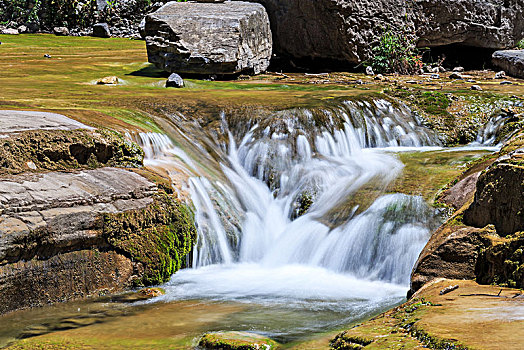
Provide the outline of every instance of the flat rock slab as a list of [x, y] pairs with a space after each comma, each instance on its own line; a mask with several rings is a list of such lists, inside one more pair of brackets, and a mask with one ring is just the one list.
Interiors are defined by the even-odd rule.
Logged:
[[236, 1], [235, 2], [213, 3], [170, 2], [146, 17], [145, 31], [148, 56], [149, 61], [161, 69], [173, 73], [198, 74], [208, 75], [213, 74], [261, 73], [268, 68], [272, 52], [272, 39], [268, 16], [263, 6], [259, 4]]
[[30, 111], [6, 110], [0, 110], [0, 134], [26, 131], [31, 130], [64, 130], [87, 129], [92, 129], [92, 128], [63, 115], [54, 113]]
[[17, 261], [22, 253], [30, 251], [22, 242], [31, 242], [31, 233], [40, 230], [42, 242], [49, 241], [54, 250], [59, 250], [64, 247], [87, 246], [96, 242], [97, 238], [96, 230], [100, 228], [96, 218], [103, 213], [117, 213], [146, 207], [153, 201], [152, 197], [157, 190], [156, 185], [145, 178], [128, 170], [117, 168], [101, 168], [73, 173], [51, 172], [43, 174], [24, 174], [6, 178], [0, 178], [0, 265]]
[[524, 78], [524, 50], [500, 50], [502, 51], [497, 51], [493, 54], [492, 59], [494, 65], [500, 68], [510, 75], [521, 78]]

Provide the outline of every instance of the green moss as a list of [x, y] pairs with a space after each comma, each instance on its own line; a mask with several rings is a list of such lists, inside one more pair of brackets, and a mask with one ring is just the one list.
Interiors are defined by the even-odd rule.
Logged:
[[[6, 138], [0, 140], [0, 173], [18, 173], [31, 170], [38, 171], [51, 170], [86, 169], [105, 166], [128, 167], [141, 167], [143, 160], [143, 152], [138, 145], [126, 139], [119, 133], [107, 130], [73, 130], [69, 131], [57, 130], [35, 130], [10, 135]], [[32, 163], [31, 167], [28, 163]]]
[[173, 196], [161, 191], [146, 209], [134, 210], [117, 214], [105, 214], [103, 218], [103, 235], [109, 244], [133, 260], [141, 264], [143, 271], [140, 278], [135, 281], [135, 285], [153, 285], [165, 282], [178, 270], [185, 266], [185, 257], [191, 250], [196, 237], [196, 232], [191, 213], [187, 207], [179, 202]]
[[216, 333], [209, 333], [204, 335], [199, 342], [199, 346], [206, 349], [237, 350], [258, 350], [265, 349], [263, 350], [275, 349], [279, 346], [275, 341], [256, 334], [241, 332], [218, 332]]

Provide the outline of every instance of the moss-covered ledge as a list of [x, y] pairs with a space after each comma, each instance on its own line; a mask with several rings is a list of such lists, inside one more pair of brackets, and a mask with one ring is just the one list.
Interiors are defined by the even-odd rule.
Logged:
[[181, 203], [172, 195], [161, 191], [154, 196], [153, 203], [146, 208], [114, 214], [103, 214], [103, 235], [110, 245], [122, 254], [138, 264], [142, 270], [134, 282], [135, 286], [147, 286], [166, 282], [176, 271], [185, 266], [185, 257], [191, 250], [196, 238], [196, 232], [191, 213], [187, 206]]
[[58, 171], [84, 169], [93, 169], [106, 166], [117, 167], [141, 167], [143, 163], [144, 152], [137, 144], [128, 140], [120, 133], [105, 129], [89, 130], [79, 129], [77, 130], [34, 130], [8, 134], [6, 137], [0, 138], [0, 174], [18, 174], [24, 172]]

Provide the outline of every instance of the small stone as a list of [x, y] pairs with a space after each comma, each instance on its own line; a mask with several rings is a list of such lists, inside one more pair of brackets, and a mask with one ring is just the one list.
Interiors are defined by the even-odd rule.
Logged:
[[98, 23], [94, 25], [93, 25], [92, 29], [93, 31], [92, 36], [96, 37], [107, 38], [111, 37], [111, 33], [109, 27], [107, 23]]
[[502, 79], [506, 77], [505, 71], [500, 71], [496, 73], [494, 79]]
[[484, 90], [478, 85], [472, 85], [471, 88], [473, 90], [480, 91]]
[[17, 30], [18, 30], [19, 33], [24, 33], [28, 32], [28, 28], [24, 25], [20, 25], [22, 26], [19, 26]]
[[181, 76], [175, 73], [171, 73], [166, 82], [166, 88], [171, 87], [180, 88], [184, 87], [184, 82]]
[[374, 75], [374, 72], [372, 67], [371, 66], [367, 66], [369, 67], [366, 67], [366, 75]]
[[43, 57], [46, 58], [51, 58], [51, 55], [48, 54], [44, 54]]
[[58, 36], [68, 36], [69, 34], [69, 29], [66, 27], [54, 27], [53, 29], [53, 33]]
[[460, 66], [453, 68], [453, 72], [455, 72], [459, 73], [464, 72], [464, 68]]
[[379, 74], [375, 76], [374, 80], [383, 80], [384, 78], [382, 74]]
[[449, 79], [454, 79], [461, 80], [463, 79], [462, 75], [461, 75], [458, 73], [455, 72], [449, 75]]
[[459, 286], [457, 285], [451, 285], [441, 290], [439, 294], [442, 295], [449, 293], [459, 288]]
[[413, 80], [409, 80], [405, 82], [408, 84], [417, 84], [417, 81]]
[[440, 79], [440, 75], [438, 74], [433, 74], [429, 77], [432, 79]]
[[364, 82], [360, 79], [358, 79], [355, 83], [359, 85], [362, 85], [363, 83]]
[[98, 80], [97, 80], [96, 84], [101, 85], [111, 85], [118, 84], [118, 77], [114, 76], [106, 76], [108, 77], [104, 77]]
[[17, 29], [9, 28], [1, 30], [0, 34], [11, 35], [18, 35], [19, 33]]
[[504, 85], [509, 85], [514, 84], [510, 81], [504, 80], [506, 81], [503, 81], [499, 84]]
[[470, 83], [476, 83], [476, 81], [472, 79], [468, 79], [467, 82]]

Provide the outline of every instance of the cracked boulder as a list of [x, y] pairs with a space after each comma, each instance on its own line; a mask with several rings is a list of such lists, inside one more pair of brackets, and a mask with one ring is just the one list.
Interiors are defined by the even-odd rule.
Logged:
[[170, 2], [146, 17], [145, 30], [146, 42], [149, 62], [155, 64], [158, 68], [172, 73], [208, 75], [229, 75], [242, 73], [257, 74], [265, 71], [269, 65], [272, 52], [272, 40], [268, 17], [264, 7], [258, 4], [242, 2], [206, 3], [180, 2]]

